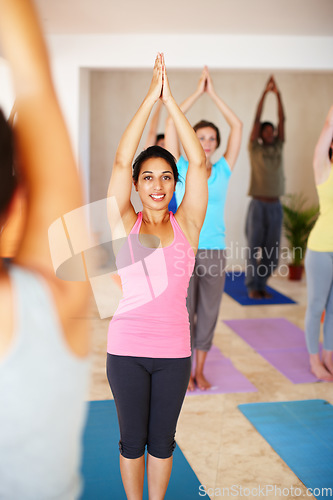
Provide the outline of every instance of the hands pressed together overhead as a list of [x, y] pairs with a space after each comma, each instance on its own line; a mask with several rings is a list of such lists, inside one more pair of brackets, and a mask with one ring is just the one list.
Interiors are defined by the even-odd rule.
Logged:
[[205, 92], [211, 95], [214, 93], [214, 89], [212, 79], [207, 66], [205, 66], [201, 74], [198, 84], [197, 91], [199, 95], [201, 95], [205, 93]]
[[171, 93], [167, 76], [164, 57], [164, 53], [158, 53], [156, 57], [153, 71], [153, 75], [150, 87], [148, 93], [150, 95], [153, 97], [155, 102], [160, 98], [164, 103], [171, 97]]
[[278, 93], [278, 89], [276, 85], [276, 83], [272, 74], [268, 81], [266, 85], [264, 93], [268, 93], [270, 91], [277, 94]]

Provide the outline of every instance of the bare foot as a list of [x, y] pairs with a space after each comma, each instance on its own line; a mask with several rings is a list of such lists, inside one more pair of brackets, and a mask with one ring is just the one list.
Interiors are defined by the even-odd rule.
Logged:
[[263, 297], [260, 291], [256, 290], [251, 290], [250, 292], [249, 290], [248, 296], [249, 298], [254, 299], [262, 299]]
[[316, 359], [310, 359], [310, 363], [311, 371], [318, 379], [326, 381], [333, 381], [333, 373], [331, 373], [326, 369], [324, 365], [320, 360]]
[[333, 375], [333, 366], [332, 351], [323, 350], [322, 355], [322, 361], [324, 366], [329, 372], [329, 373]]
[[262, 298], [266, 299], [270, 299], [274, 296], [273, 295], [265, 290], [260, 292], [262, 297]]
[[206, 390], [212, 387], [211, 386], [211, 385], [201, 372], [200, 374], [196, 374], [195, 379], [195, 381], [197, 385], [200, 390]]
[[195, 389], [195, 382], [194, 378], [191, 373], [191, 375], [189, 381], [187, 390], [190, 391], [194, 391]]

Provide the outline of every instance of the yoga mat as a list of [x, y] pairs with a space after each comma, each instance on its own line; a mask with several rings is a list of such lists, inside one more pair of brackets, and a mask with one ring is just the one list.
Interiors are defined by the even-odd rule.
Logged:
[[290, 468], [306, 487], [312, 489], [313, 494], [317, 499], [328, 498], [329, 494], [325, 495], [325, 488], [333, 488], [333, 406], [323, 400], [307, 400], [305, 401], [298, 401], [271, 403], [262, 403], [242, 404], [238, 406], [240, 410]]
[[[79, 500], [127, 500], [122, 484], [119, 466], [119, 451], [118, 447], [119, 433], [115, 404], [113, 400], [89, 402], [88, 416], [83, 439], [83, 458], [81, 470], [84, 480], [84, 490]], [[198, 497], [200, 482], [178, 446], [177, 446], [174, 453], [173, 469], [165, 500], [173, 500], [177, 499], [188, 500]], [[143, 499], [148, 500], [146, 477], [145, 482]]]
[[256, 305], [263, 305], [286, 304], [292, 304], [296, 303], [295, 301], [286, 296], [282, 294], [270, 287], [266, 287], [267, 291], [272, 294], [272, 298], [268, 299], [251, 299], [248, 297], [248, 293], [247, 289], [245, 285], [245, 273], [233, 273], [227, 272], [224, 291], [231, 297], [240, 304], [245, 306]]
[[267, 361], [292, 382], [296, 384], [301, 383], [307, 383], [316, 382], [319, 380], [310, 372], [309, 357], [306, 346], [304, 332], [294, 324], [283, 318], [262, 318], [256, 319], [228, 320], [224, 322], [254, 349]]
[[203, 391], [197, 388], [193, 391], [187, 391], [186, 395], [188, 396], [197, 395], [231, 393], [244, 392], [253, 392], [257, 391], [256, 387], [240, 372], [235, 368], [230, 359], [224, 357], [216, 346], [212, 346], [207, 355], [205, 367], [205, 375], [208, 381], [213, 384], [211, 388]]

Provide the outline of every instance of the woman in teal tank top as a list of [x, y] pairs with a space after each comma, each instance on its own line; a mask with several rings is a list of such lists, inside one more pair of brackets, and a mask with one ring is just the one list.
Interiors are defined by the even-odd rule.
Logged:
[[[208, 68], [204, 67], [196, 91], [187, 98], [179, 107], [185, 114], [195, 102], [204, 94], [208, 94], [230, 127], [230, 131], [224, 155], [216, 162], [212, 163], [211, 158], [220, 144], [220, 134], [216, 125], [203, 119], [193, 127], [205, 152], [206, 158], [206, 174], [208, 181], [209, 198], [205, 220], [200, 235], [198, 250], [194, 272], [189, 285], [187, 305], [190, 316], [192, 348], [196, 350], [196, 365], [194, 374], [190, 377], [189, 390], [193, 390], [196, 384], [200, 390], [208, 390], [212, 383], [205, 378], [204, 371], [207, 353], [211, 347], [224, 287], [226, 263], [224, 209], [229, 180], [240, 150], [242, 134], [242, 122], [223, 100], [216, 93]], [[180, 153], [179, 143], [177, 135], [172, 119], [168, 118], [166, 126], [165, 143], [166, 147], [176, 157], [180, 180], [176, 189], [177, 206], [182, 200], [186, 183], [188, 163]]]

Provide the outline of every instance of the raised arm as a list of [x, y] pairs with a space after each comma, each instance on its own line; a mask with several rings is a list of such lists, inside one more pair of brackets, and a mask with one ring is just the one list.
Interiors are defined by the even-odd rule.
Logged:
[[49, 225], [65, 213], [83, 205], [81, 188], [70, 142], [54, 90], [46, 48], [34, 8], [29, 0], [0, 0], [0, 35], [3, 52], [11, 67], [16, 100], [17, 119], [15, 123], [15, 131], [19, 154], [19, 165], [23, 175], [27, 189], [27, 220], [22, 241], [16, 259], [21, 263], [53, 274], [53, 268], [50, 257], [48, 238]]
[[[178, 162], [180, 155], [180, 151], [179, 140], [175, 126], [171, 116], [169, 116], [166, 121], [165, 134], [165, 148], [172, 153]], [[185, 114], [199, 98], [205, 91], [206, 77], [206, 73], [205, 68], [202, 72], [195, 92], [185, 99], [180, 106], [181, 111]]]
[[263, 93], [258, 104], [256, 112], [255, 118], [250, 137], [251, 142], [255, 141], [259, 138], [260, 134], [260, 124], [263, 106], [265, 98], [267, 94], [272, 88], [273, 84], [272, 83], [272, 79], [271, 76], [267, 83]]
[[56, 96], [52, 81], [46, 47], [36, 13], [30, 0], [0, 0], [0, 41], [4, 55], [11, 67], [16, 100], [17, 117], [14, 126], [18, 156], [18, 165], [22, 175], [27, 193], [27, 208], [26, 221], [21, 242], [15, 260], [19, 264], [36, 270], [45, 277], [53, 294], [59, 317], [69, 346], [78, 356], [84, 356], [89, 351], [89, 341], [85, 321], [74, 321], [73, 317], [82, 319], [87, 308], [88, 290], [88, 283], [62, 281], [55, 276], [49, 248], [48, 233], [49, 226], [63, 215], [81, 206], [83, 202], [81, 186], [67, 131]]
[[327, 180], [332, 164], [329, 158], [329, 151], [332, 146], [333, 134], [333, 104], [329, 111], [327, 116], [322, 130], [315, 148], [313, 160], [313, 165], [316, 185], [324, 182]]
[[206, 90], [209, 95], [220, 111], [230, 127], [230, 132], [226, 149], [224, 156], [231, 170], [233, 170], [235, 164], [239, 153], [241, 144], [242, 136], [242, 131], [243, 125], [241, 121], [237, 116], [217, 94], [214, 88], [212, 80], [207, 67], [205, 67], [206, 71]]
[[276, 94], [278, 107], [278, 137], [280, 141], [284, 142], [285, 138], [284, 124], [285, 120], [285, 116], [283, 107], [282, 102], [281, 95], [276, 85], [276, 83], [273, 76], [271, 78], [272, 86], [271, 91]]
[[172, 120], [189, 162], [189, 165], [186, 178], [185, 195], [176, 213], [176, 217], [193, 247], [197, 248], [199, 238], [199, 234], [203, 223], [206, 211], [208, 199], [208, 193], [206, 167], [206, 157], [196, 134], [172, 96], [170, 90], [165, 66], [163, 58], [163, 84], [162, 99]]
[[[162, 70], [161, 55], [156, 57], [151, 84], [147, 94], [141, 105], [123, 134], [117, 149], [113, 166], [112, 173], [108, 189], [108, 197], [115, 197], [122, 220], [126, 227], [127, 225], [131, 226], [132, 222], [135, 221], [136, 215], [130, 200], [132, 184], [132, 163], [150, 113], [155, 103], [161, 95], [162, 87]], [[113, 219], [113, 213], [108, 213], [111, 229], [118, 221]]]
[[156, 108], [151, 118], [147, 137], [145, 145], [145, 149], [156, 144], [156, 139], [157, 133], [160, 114], [162, 105], [162, 101], [158, 100], [156, 104]]

